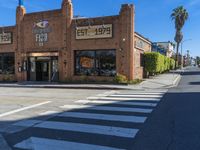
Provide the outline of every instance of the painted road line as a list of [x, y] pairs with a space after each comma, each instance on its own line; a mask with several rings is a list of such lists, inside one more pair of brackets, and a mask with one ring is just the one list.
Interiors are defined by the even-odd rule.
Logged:
[[22, 120], [24, 121], [19, 121], [19, 122], [12, 124], [16, 126], [30, 127], [31, 127], [37, 124], [42, 122], [42, 120]]
[[130, 116], [120, 115], [113, 115], [101, 114], [87, 113], [69, 112], [65, 112], [57, 116], [64, 117], [71, 117], [76, 118], [93, 119], [101, 120], [114, 121], [126, 122], [137, 123], [144, 123], [147, 118], [147, 117]]
[[67, 109], [86, 109], [93, 110], [108, 111], [124, 112], [129, 112], [144, 113], [150, 113], [154, 110], [152, 109], [148, 109], [138, 108], [122, 107], [115, 107], [101, 106], [85, 105], [63, 105], [65, 106], [60, 106], [60, 108]]
[[106, 96], [114, 94], [119, 93], [118, 91], [109, 91], [102, 94], [98, 94], [97, 96], [99, 97], [100, 96]]
[[15, 148], [24, 149], [44, 150], [123, 150], [121, 149], [115, 148], [104, 146], [88, 144], [79, 143], [75, 142], [71, 142], [59, 140], [56, 140], [44, 138], [30, 137], [32, 138], [30, 138], [19, 143], [14, 146]]
[[167, 91], [163, 92], [138, 92], [124, 93], [115, 93], [115, 95], [122, 95], [120, 94], [125, 95], [135, 95], [133, 94], [142, 95], [164, 95]]
[[93, 101], [87, 100], [77, 100], [79, 101], [75, 101], [75, 103], [84, 104], [90, 103], [97, 104], [115, 104], [124, 105], [139, 106], [145, 106], [156, 107], [157, 105], [156, 103], [142, 102], [133, 102], [125, 101], [125, 102], [117, 100], [115, 101], [113, 101], [109, 100], [111, 101], [99, 100], [91, 100]]
[[45, 121], [41, 123], [34, 126], [34, 127], [41, 128], [58, 130], [69, 131], [79, 132], [88, 133], [96, 134], [107, 135], [120, 137], [129, 138], [134, 138], [138, 131], [139, 131], [138, 129], [126, 128], [110, 126], [96, 125], [85, 124], [77, 123], [69, 123], [59, 122], [49, 121]]
[[0, 117], [3, 117], [17, 113], [22, 111], [30, 109], [41, 106], [52, 102], [50, 101], [46, 101], [41, 103], [40, 103], [25, 107], [11, 111], [1, 114], [0, 113]]
[[51, 115], [56, 115], [60, 113], [59, 111], [47, 111], [43, 112], [39, 114], [40, 116]]
[[109, 97], [122, 97], [133, 98], [131, 97], [136, 98], [140, 97], [145, 98], [161, 98], [164, 96], [162, 95], [145, 95], [131, 94], [127, 95], [121, 94], [118, 94], [114, 95], [109, 95]]
[[86, 99], [91, 100], [122, 100], [120, 101], [125, 100], [136, 100], [140, 101], [138, 100], [147, 101], [160, 101], [160, 98], [142, 98], [140, 97], [136, 98], [132, 97], [134, 98], [119, 97], [89, 97]]

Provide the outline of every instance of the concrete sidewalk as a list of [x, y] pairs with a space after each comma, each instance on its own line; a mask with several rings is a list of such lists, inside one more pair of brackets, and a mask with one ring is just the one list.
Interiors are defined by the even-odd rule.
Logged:
[[155, 89], [166, 88], [170, 88], [178, 85], [179, 82], [181, 78], [181, 75], [178, 73], [169, 73], [165, 74], [159, 75], [149, 79], [147, 79], [139, 85], [142, 89]]
[[106, 84], [68, 84], [50, 83], [41, 83], [33, 82], [13, 83], [7, 83], [9, 84], [2, 83], [1, 82], [0, 87], [7, 87], [26, 88], [52, 88], [71, 89], [99, 89], [106, 90], [104, 89], [121, 90], [130, 90], [134, 89], [135, 90], [148, 89], [152, 89], [169, 88], [176, 85], [179, 81], [181, 77], [178, 73], [166, 73], [168, 74], [164, 74], [156, 76], [150, 79], [146, 79], [141, 83], [137, 85], [124, 85]]

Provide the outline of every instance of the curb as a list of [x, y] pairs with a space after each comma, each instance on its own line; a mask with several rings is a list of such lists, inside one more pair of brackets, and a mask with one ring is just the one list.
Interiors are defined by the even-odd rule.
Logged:
[[72, 87], [74, 86], [68, 86], [70, 87], [64, 86], [42, 86], [38, 85], [34, 86], [28, 85], [0, 85], [0, 87], [4, 87], [17, 88], [39, 88], [54, 89], [82, 89], [97, 90], [128, 90], [131, 88], [127, 87], [110, 87], [102, 86], [96, 87], [98, 86], [94, 87], [88, 86], [89, 87], [76, 86]]
[[9, 145], [8, 145], [6, 141], [0, 133], [0, 149], [3, 150], [12, 150]]
[[[117, 86], [113, 85], [115, 86], [98, 85], [90, 86], [92, 85], [86, 86], [88, 85], [84, 86], [79, 86], [74, 85], [76, 86], [70, 85], [66, 86], [58, 85], [53, 85], [55, 86], [49, 85], [28, 85], [12, 84], [0, 84], [0, 87], [17, 88], [35, 88], [58, 89], [80, 89], [97, 90], [138, 90], [147, 89], [143, 87], [142, 86], [147, 82], [149, 82], [146, 80], [142, 82], [141, 83], [134, 87], [133, 85], [133, 87], [129, 86], [128, 85], [123, 87], [124, 86]], [[177, 76], [173, 82], [172, 84], [161, 87], [161, 88], [165, 88], [177, 86], [181, 78], [181, 75], [177, 75]], [[148, 89], [152, 89], [150, 88], [152, 87], [148, 88]]]
[[175, 87], [178, 86], [178, 85], [180, 81], [182, 76], [180, 75], [179, 74], [173, 82], [173, 86]]

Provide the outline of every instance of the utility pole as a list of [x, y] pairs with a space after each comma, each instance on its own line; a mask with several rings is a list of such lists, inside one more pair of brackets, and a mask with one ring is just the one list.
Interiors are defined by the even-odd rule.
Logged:
[[181, 42], [181, 71], [183, 68], [183, 43], [186, 43], [184, 42], [189, 41], [193, 39], [187, 39]]

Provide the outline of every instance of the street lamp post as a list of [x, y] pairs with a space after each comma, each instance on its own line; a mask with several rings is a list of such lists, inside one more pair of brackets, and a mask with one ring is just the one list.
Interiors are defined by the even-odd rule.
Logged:
[[191, 41], [193, 39], [187, 39], [181, 42], [181, 71], [183, 68], [183, 43], [188, 42], [186, 41]]

